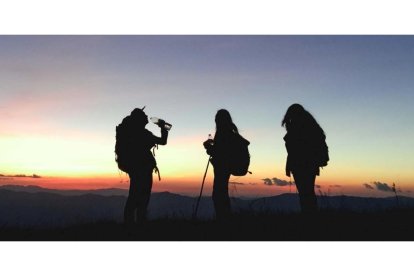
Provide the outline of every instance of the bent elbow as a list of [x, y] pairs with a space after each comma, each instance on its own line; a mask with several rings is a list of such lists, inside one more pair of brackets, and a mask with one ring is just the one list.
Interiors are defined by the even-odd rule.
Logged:
[[167, 145], [167, 140], [164, 140], [160, 142], [159, 145], [164, 145], [162, 146]]

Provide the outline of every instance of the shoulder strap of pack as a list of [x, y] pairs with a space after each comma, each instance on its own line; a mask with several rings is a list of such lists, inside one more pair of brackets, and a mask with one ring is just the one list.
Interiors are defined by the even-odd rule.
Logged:
[[238, 139], [244, 143], [244, 144], [249, 145], [250, 143], [249, 141], [240, 134], [238, 133], [236, 133], [236, 135], [237, 139]]

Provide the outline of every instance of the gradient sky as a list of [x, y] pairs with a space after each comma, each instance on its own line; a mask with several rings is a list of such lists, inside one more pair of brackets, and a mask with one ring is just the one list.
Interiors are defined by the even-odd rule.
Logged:
[[[233, 176], [231, 190], [234, 196], [271, 195], [289, 191], [289, 186], [263, 185], [263, 178], [276, 178], [289, 181], [284, 175], [286, 152], [282, 138], [286, 131], [279, 125], [287, 108], [293, 103], [300, 103], [314, 115], [326, 132], [331, 161], [317, 179], [322, 191], [332, 194], [349, 194], [383, 196], [391, 194], [377, 189], [379, 183], [391, 185], [394, 181], [405, 196], [414, 191], [414, 90], [414, 36], [0, 36], [0, 175], [39, 174], [42, 179], [0, 178], [0, 185], [10, 183], [45, 185], [49, 187], [72, 188], [127, 187], [127, 176], [119, 174], [114, 158], [115, 127], [135, 107], [146, 106], [147, 115], [161, 117], [173, 125], [167, 146], [160, 146], [156, 156], [163, 180], [159, 183], [154, 174], [154, 191], [168, 190], [172, 192], [197, 194], [208, 158], [201, 144], [210, 133], [214, 134], [214, 115], [218, 109], [225, 108], [229, 110], [242, 135], [251, 141], [251, 175], [238, 178]], [[160, 135], [159, 128], [151, 123], [146, 127], [155, 134]], [[205, 190], [211, 189], [211, 170]], [[368, 189], [362, 184], [368, 184], [374, 189]]]

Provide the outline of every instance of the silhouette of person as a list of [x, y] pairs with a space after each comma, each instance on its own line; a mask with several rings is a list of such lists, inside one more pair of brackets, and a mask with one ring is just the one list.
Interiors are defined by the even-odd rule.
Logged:
[[287, 132], [284, 138], [286, 149], [288, 154], [286, 164], [286, 175], [290, 177], [292, 173], [294, 178], [299, 195], [301, 209], [303, 213], [312, 213], [316, 212], [318, 208], [316, 195], [314, 189], [316, 176], [320, 174], [319, 167], [321, 165], [320, 158], [321, 154], [319, 153], [322, 144], [325, 144], [325, 134], [323, 130], [311, 114], [300, 105], [296, 103], [289, 107], [283, 119], [282, 124], [286, 129]]
[[168, 132], [165, 128], [165, 121], [161, 120], [158, 125], [161, 129], [161, 137], [158, 137], [144, 127], [148, 124], [148, 117], [142, 109], [135, 108], [127, 118], [129, 118], [128, 125], [128, 140], [130, 141], [128, 144], [128, 167], [127, 172], [130, 179], [130, 185], [129, 192], [124, 211], [124, 221], [126, 225], [131, 225], [135, 223], [142, 223], [146, 218], [147, 208], [150, 198], [153, 180], [152, 175], [154, 169], [158, 170], [156, 166], [156, 161], [150, 149], [157, 145], [167, 145]]
[[228, 184], [230, 177], [230, 159], [231, 151], [229, 150], [234, 136], [238, 134], [238, 128], [233, 122], [230, 113], [224, 109], [219, 109], [215, 117], [216, 131], [214, 138], [206, 141], [203, 144], [208, 153], [211, 157], [211, 162], [214, 168], [214, 179], [212, 197], [216, 215], [216, 219], [222, 221], [229, 217], [231, 211], [230, 200], [228, 190]]

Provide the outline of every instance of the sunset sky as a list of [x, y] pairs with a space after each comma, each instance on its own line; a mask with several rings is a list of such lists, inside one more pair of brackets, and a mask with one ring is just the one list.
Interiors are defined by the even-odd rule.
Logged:
[[[66, 189], [89, 189], [128, 186], [128, 176], [120, 173], [114, 160], [115, 128], [133, 108], [145, 106], [147, 115], [162, 118], [173, 125], [167, 146], [159, 146], [156, 156], [162, 179], [160, 183], [154, 174], [154, 191], [167, 191], [194, 195], [198, 193], [208, 157], [202, 145], [209, 133], [214, 134], [214, 116], [218, 109], [225, 108], [229, 110], [242, 135], [250, 141], [251, 166], [252, 176], [232, 177], [231, 194], [237, 196], [275, 195], [288, 191], [294, 187], [276, 185], [290, 180], [284, 174], [286, 155], [283, 139], [285, 131], [281, 126], [282, 117], [291, 103], [300, 103], [312, 113], [326, 132], [331, 160], [316, 181], [325, 193], [382, 196], [392, 195], [387, 187], [395, 183], [403, 195], [414, 195], [414, 36], [0, 36], [0, 175], [0, 184], [27, 184]], [[160, 136], [159, 128], [149, 122], [147, 129]], [[10, 177], [17, 174], [38, 175], [42, 178]], [[212, 170], [210, 170], [206, 191], [211, 191]], [[266, 178], [278, 178], [270, 185], [264, 184]]]

